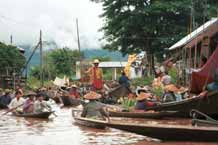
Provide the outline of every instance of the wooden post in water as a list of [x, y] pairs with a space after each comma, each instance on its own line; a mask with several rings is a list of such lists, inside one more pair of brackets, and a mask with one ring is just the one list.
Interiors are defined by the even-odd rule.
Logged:
[[77, 17], [76, 20], [76, 25], [77, 31], [77, 35], [78, 49], [80, 53], [81, 46], [80, 48], [80, 43], [79, 32], [78, 19]]
[[40, 38], [39, 42], [40, 46], [40, 86], [43, 87], [44, 85], [43, 71], [43, 56], [42, 43], [42, 32], [40, 29]]

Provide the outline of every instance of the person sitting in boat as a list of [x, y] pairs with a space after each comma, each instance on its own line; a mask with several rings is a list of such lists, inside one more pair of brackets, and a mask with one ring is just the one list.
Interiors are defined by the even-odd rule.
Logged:
[[120, 78], [119, 79], [119, 84], [122, 85], [127, 86], [125, 87], [130, 87], [130, 84], [129, 79], [126, 75], [124, 71], [125, 70], [121, 71], [121, 75], [122, 74]]
[[36, 95], [36, 93], [35, 93], [31, 91], [27, 93], [29, 94], [25, 95], [29, 98], [25, 101], [23, 108], [23, 112], [26, 113], [33, 113], [34, 111], [34, 99]]
[[212, 92], [213, 91], [218, 90], [218, 68], [215, 70], [213, 82], [207, 85], [207, 88], [206, 88], [208, 92]]
[[0, 106], [3, 108], [9, 108], [7, 106], [9, 105], [12, 99], [11, 100], [10, 91], [11, 90], [7, 89], [6, 88], [5, 93], [3, 96], [0, 96]]
[[73, 99], [80, 99], [80, 97], [78, 91], [78, 87], [74, 84], [70, 87], [69, 92], [69, 97]]
[[184, 88], [183, 87], [179, 88], [171, 82], [171, 77], [169, 75], [165, 75], [162, 80], [162, 82], [164, 86], [164, 93], [161, 99], [161, 102], [166, 102], [177, 101], [181, 101], [183, 98], [182, 94], [188, 90]]
[[34, 112], [37, 113], [48, 111], [51, 111], [51, 106], [44, 100], [43, 99], [44, 95], [43, 97], [43, 94], [40, 93], [36, 95], [37, 100], [35, 101], [34, 106]]
[[146, 111], [147, 107], [152, 107], [158, 104], [156, 104], [156, 103], [152, 101], [152, 97], [153, 98], [151, 94], [152, 93], [148, 93], [148, 88], [144, 87], [141, 87], [137, 89], [136, 92], [137, 97], [136, 100], [137, 101], [135, 106], [135, 110], [139, 110], [142, 111], [140, 110]]
[[12, 100], [8, 106], [10, 110], [11, 108], [12, 112], [17, 113], [15, 112], [22, 113], [23, 111], [23, 107], [22, 106], [24, 105], [25, 99], [23, 97], [23, 92], [19, 91], [21, 90], [20, 89], [16, 90], [15, 94], [15, 98]]
[[103, 104], [99, 103], [101, 102], [96, 101], [101, 98], [101, 95], [93, 91], [91, 91], [85, 95], [84, 98], [90, 101], [86, 104], [85, 104], [82, 112], [81, 117], [92, 118], [105, 119], [103, 113], [103, 108], [104, 108]]

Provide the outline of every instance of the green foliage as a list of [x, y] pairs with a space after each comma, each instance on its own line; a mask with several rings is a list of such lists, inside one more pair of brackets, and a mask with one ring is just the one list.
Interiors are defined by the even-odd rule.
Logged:
[[194, 3], [192, 5], [192, 0], [130, 0], [91, 0], [94, 1], [101, 2], [103, 6], [104, 13], [100, 16], [104, 19], [104, 25], [101, 30], [105, 33], [103, 39], [107, 40], [107, 43], [104, 48], [111, 50], [118, 50], [125, 54], [135, 52], [139, 52], [144, 50], [151, 54], [155, 53], [158, 58], [162, 57], [165, 48], [170, 46], [183, 37], [189, 32], [190, 20], [191, 6], [194, 10], [195, 21], [195, 25], [198, 26], [204, 22], [212, 17], [217, 16], [217, 11], [218, 1], [209, 0], [205, 4], [205, 0], [193, 0]]
[[14, 46], [10, 45], [6, 45], [6, 44], [0, 42], [0, 65], [1, 67], [0, 72], [5, 73], [7, 67], [8, 68], [16, 68], [16, 71], [19, 72], [20, 72], [23, 67], [25, 63], [25, 57], [20, 53], [18, 48]]
[[[76, 61], [80, 60], [83, 56], [83, 54], [75, 50], [71, 50], [67, 48], [62, 48], [64, 49], [57, 49], [47, 52], [44, 57], [45, 61], [44, 60], [43, 68], [44, 76], [45, 80], [49, 80], [53, 79], [57, 76], [62, 76], [66, 75], [66, 76], [70, 77], [75, 74], [76, 62]], [[37, 66], [30, 69], [30, 76], [32, 76], [38, 79], [40, 78], [40, 68], [41, 67]]]
[[146, 77], [142, 78], [136, 78], [132, 80], [131, 81], [131, 85], [134, 86], [142, 86], [151, 85], [154, 78], [152, 77]]

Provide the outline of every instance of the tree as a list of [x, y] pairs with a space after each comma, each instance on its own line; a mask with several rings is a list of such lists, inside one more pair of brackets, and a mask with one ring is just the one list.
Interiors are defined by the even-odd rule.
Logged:
[[[23, 67], [25, 63], [25, 57], [20, 53], [18, 48], [16, 46], [8, 45], [5, 44], [0, 42], [0, 64], [1, 68], [0, 70], [1, 74], [2, 74], [6, 73], [6, 69], [9, 68], [15, 68], [16, 73], [20, 73], [20, 72]], [[9, 69], [9, 73], [12, 73], [13, 71], [13, 69]]]
[[[107, 42], [104, 48], [111, 50], [118, 50], [125, 54], [143, 51], [141, 50], [147, 51], [150, 56], [154, 54], [159, 57], [161, 57], [165, 50], [163, 49], [170, 46], [177, 41], [186, 35], [189, 31], [191, 10], [194, 9], [195, 23], [197, 26], [201, 25], [203, 22], [218, 14], [217, 12], [218, 1], [210, 0], [180, 0], [182, 1], [174, 0], [99, 0], [91, 0], [93, 1], [102, 2], [104, 12], [101, 16], [104, 20], [104, 25], [101, 29], [104, 33], [104, 38]], [[203, 15], [202, 12], [206, 12]]]
[[[83, 56], [83, 54], [76, 50], [71, 50], [68, 48], [64, 48], [62, 49], [57, 49], [49, 51], [45, 54], [44, 59], [45, 61], [43, 65], [44, 78], [48, 80], [53, 79], [57, 76], [61, 76], [65, 75], [71, 77], [74, 73], [75, 75], [76, 61], [81, 59]], [[30, 69], [30, 76], [34, 76], [36, 78], [40, 78], [40, 70], [39, 66], [37, 66]]]

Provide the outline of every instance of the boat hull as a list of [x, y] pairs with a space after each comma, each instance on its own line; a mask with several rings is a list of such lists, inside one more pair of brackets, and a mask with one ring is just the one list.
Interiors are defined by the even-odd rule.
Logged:
[[94, 119], [90, 119], [81, 117], [74, 117], [75, 123], [76, 124], [88, 127], [99, 129], [105, 129], [106, 128], [105, 124], [100, 121], [95, 121]]
[[144, 118], [159, 119], [165, 117], [171, 117], [173, 116], [178, 112], [174, 111], [168, 111], [152, 112], [123, 112], [109, 111], [109, 116], [114, 117], [119, 117], [134, 118]]
[[13, 115], [19, 117], [32, 118], [37, 118], [48, 119], [49, 117], [53, 112], [41, 112], [43, 113], [39, 113], [25, 114], [13, 113]]
[[181, 101], [177, 102], [164, 103], [160, 105], [154, 107], [148, 108], [148, 110], [163, 111], [178, 111], [177, 115], [175, 116], [180, 117], [190, 117], [190, 111], [193, 109], [199, 110], [201, 112], [210, 116], [218, 116], [218, 91], [213, 92], [209, 93], [207, 97], [197, 97]]

